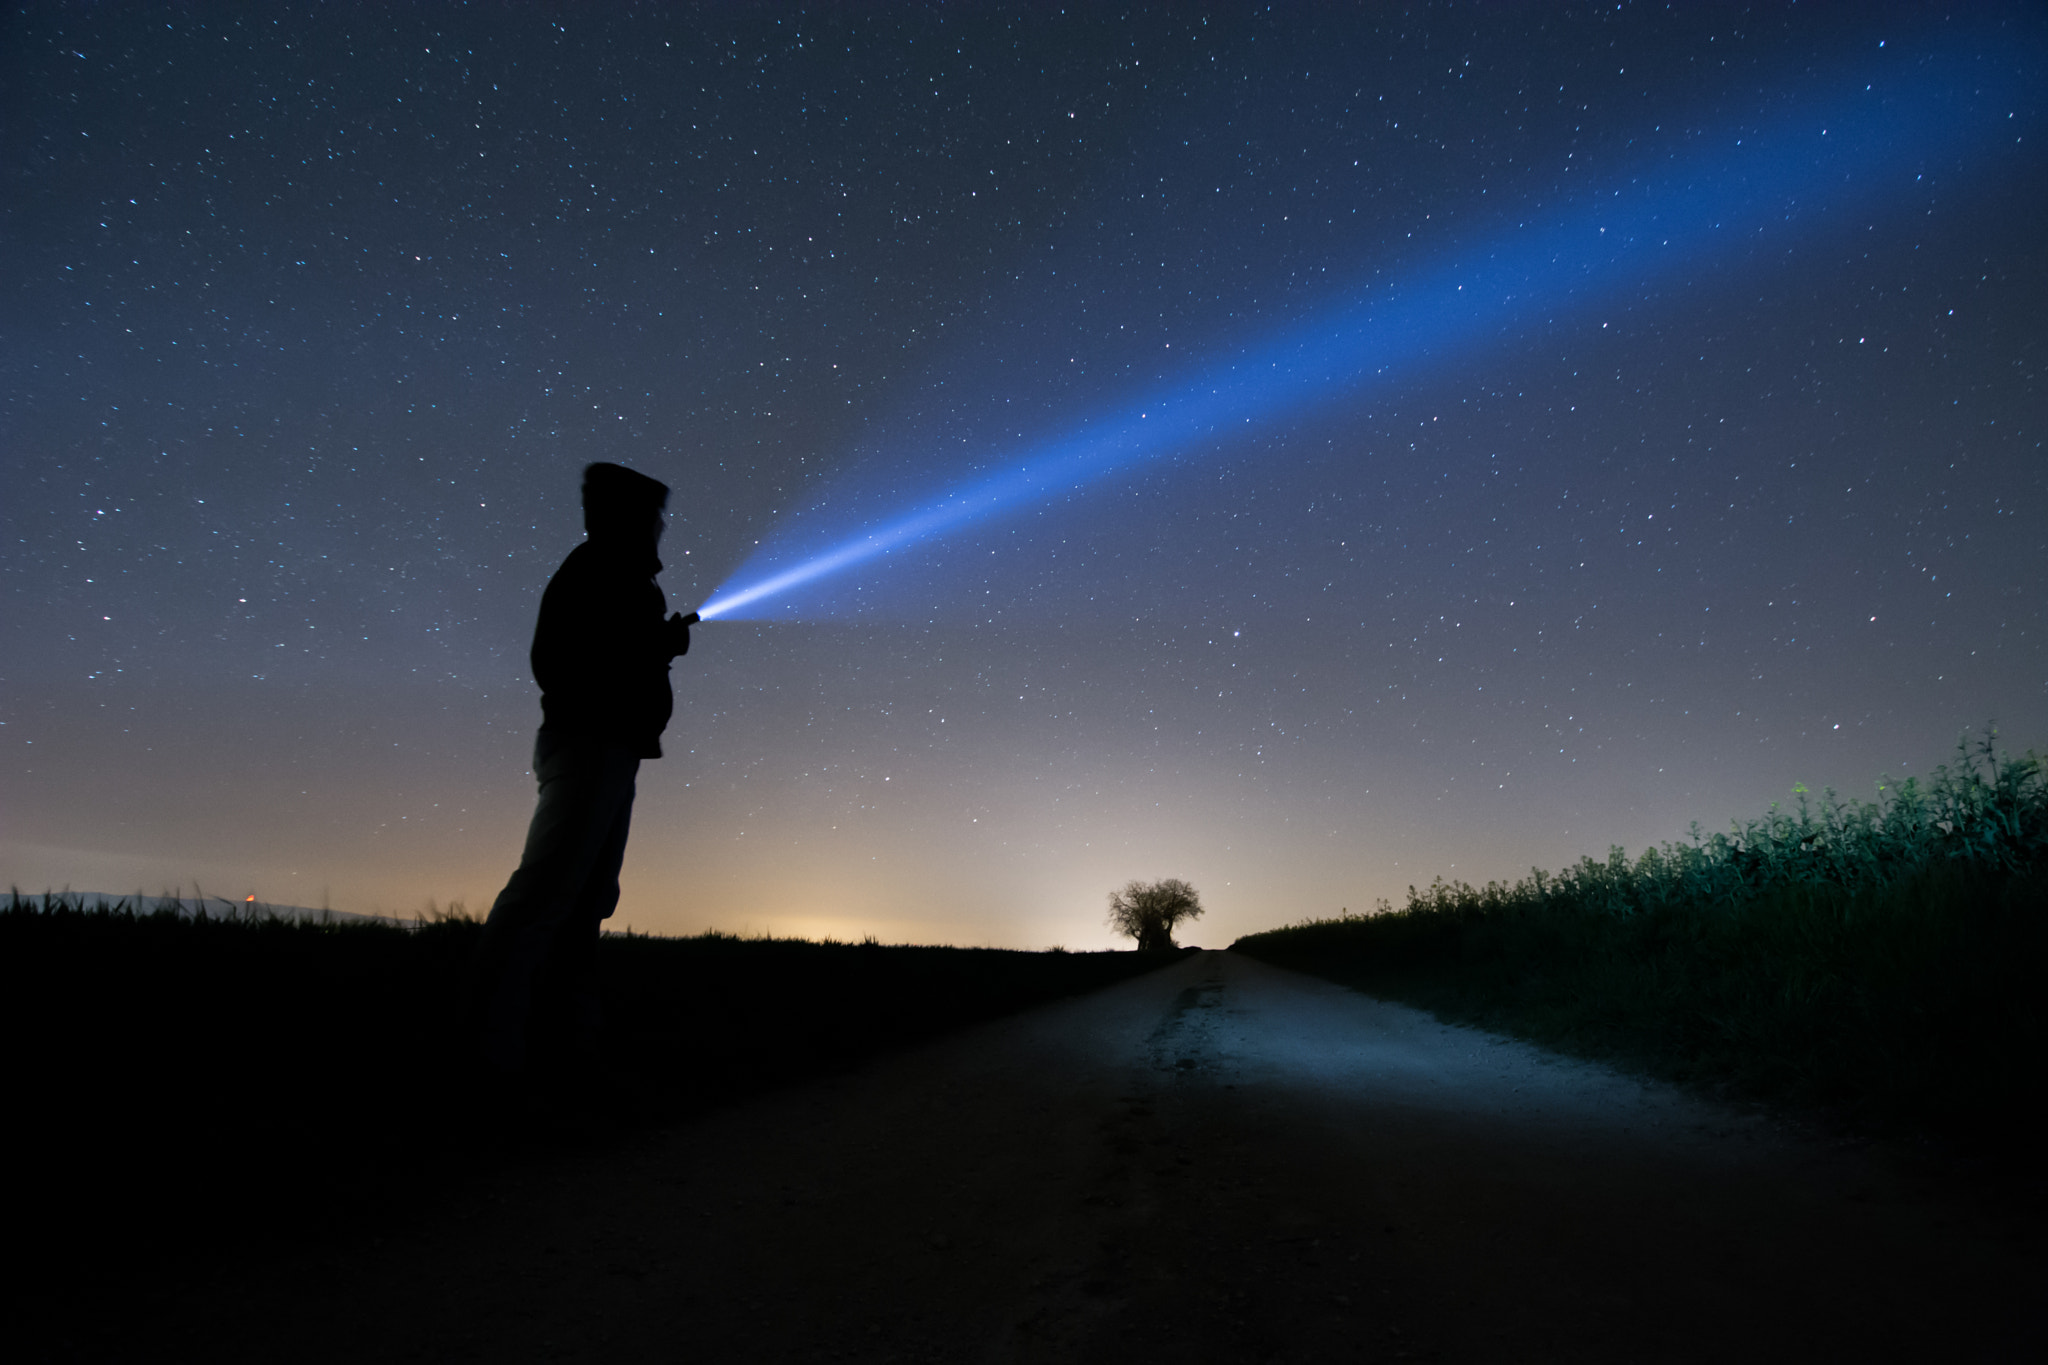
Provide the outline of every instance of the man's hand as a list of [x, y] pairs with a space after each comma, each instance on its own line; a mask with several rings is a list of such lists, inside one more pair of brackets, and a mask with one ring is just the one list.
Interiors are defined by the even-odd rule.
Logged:
[[692, 612], [687, 617], [679, 613], [672, 615], [667, 622], [670, 635], [669, 642], [669, 657], [673, 658], [687, 654], [690, 642], [689, 635], [689, 628], [700, 620], [699, 614]]

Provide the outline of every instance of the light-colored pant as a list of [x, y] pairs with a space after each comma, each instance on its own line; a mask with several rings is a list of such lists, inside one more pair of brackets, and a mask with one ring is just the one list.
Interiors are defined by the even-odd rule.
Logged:
[[526, 1068], [538, 1006], [562, 1012], [563, 1041], [572, 1047], [594, 1043], [599, 1021], [595, 977], [596, 948], [602, 921], [613, 913], [620, 895], [618, 877], [629, 832], [639, 757], [623, 745], [542, 735], [536, 743], [535, 771], [540, 791], [519, 867], [492, 906], [478, 953], [476, 993], [480, 1048], [487, 1065], [509, 1076]]

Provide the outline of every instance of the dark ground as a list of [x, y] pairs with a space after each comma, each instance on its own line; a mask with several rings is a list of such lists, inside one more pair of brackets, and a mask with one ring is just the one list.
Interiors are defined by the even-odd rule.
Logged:
[[823, 1361], [1784, 1360], [2048, 1359], [2039, 1231], [1925, 1164], [1835, 1142], [1381, 1002], [1231, 954], [1212, 954], [657, 1131], [633, 1131], [449, 1185], [440, 1211], [305, 1251], [244, 1247], [211, 1263], [167, 1262], [71, 1326], [70, 1350], [84, 1358]]

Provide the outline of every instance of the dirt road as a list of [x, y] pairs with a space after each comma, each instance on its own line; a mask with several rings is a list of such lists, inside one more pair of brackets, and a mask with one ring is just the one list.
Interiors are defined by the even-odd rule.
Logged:
[[539, 1167], [405, 1235], [204, 1283], [152, 1327], [155, 1343], [188, 1358], [678, 1361], [1631, 1361], [2048, 1359], [2041, 1254], [1998, 1218], [1855, 1151], [1829, 1147], [1731, 1111], [1225, 953], [1210, 952], [1097, 995], [1047, 1008], [657, 1134], [642, 1133]]

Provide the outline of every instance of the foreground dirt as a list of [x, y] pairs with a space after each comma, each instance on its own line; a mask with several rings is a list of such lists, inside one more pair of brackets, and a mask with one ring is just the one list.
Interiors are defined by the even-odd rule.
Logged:
[[[1946, 1194], [1931, 1176], [1746, 1115], [1225, 953], [1206, 953], [1152, 975], [659, 1133], [637, 1133], [525, 1169], [398, 1234], [228, 1271], [178, 1267], [142, 1338], [142, 1354], [191, 1359], [726, 1361], [1620, 1361], [2048, 1359], [2041, 1246], [1983, 1202]], [[110, 1338], [80, 1323], [81, 1350]]]

